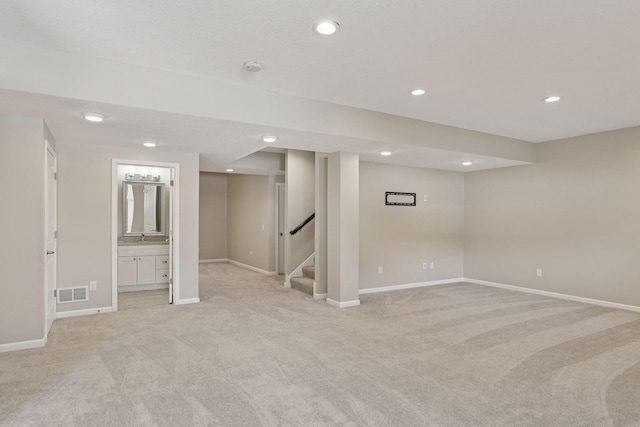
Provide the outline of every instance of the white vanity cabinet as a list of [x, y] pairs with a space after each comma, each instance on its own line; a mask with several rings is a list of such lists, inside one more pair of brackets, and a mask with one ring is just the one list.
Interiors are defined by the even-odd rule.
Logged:
[[129, 245], [129, 246], [118, 246], [118, 286], [150, 285], [155, 284], [165, 284], [169, 282], [169, 249], [168, 245]]

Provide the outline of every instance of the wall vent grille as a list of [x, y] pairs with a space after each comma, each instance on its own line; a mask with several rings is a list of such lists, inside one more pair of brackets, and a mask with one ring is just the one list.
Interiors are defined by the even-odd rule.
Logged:
[[58, 303], [66, 303], [84, 301], [88, 301], [88, 285], [83, 287], [65, 288], [57, 289]]

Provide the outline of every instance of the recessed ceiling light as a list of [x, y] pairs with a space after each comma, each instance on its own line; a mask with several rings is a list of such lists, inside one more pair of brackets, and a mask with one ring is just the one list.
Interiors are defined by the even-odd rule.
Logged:
[[101, 114], [97, 113], [83, 113], [84, 118], [88, 121], [95, 122], [102, 122], [105, 118], [105, 116]]
[[265, 135], [262, 137], [263, 142], [268, 143], [272, 143], [276, 142], [278, 138], [277, 136]]
[[325, 20], [327, 21], [322, 21], [317, 23], [314, 27], [316, 32], [322, 35], [331, 35], [336, 33], [339, 28], [339, 24], [334, 21]]
[[145, 141], [143, 141], [143, 146], [150, 148], [153, 148], [157, 146], [157, 143], [153, 141], [147, 140]]
[[228, 168], [227, 167], [226, 172], [234, 172], [234, 169], [230, 168]]
[[473, 162], [471, 161], [464, 161], [460, 164], [462, 164], [462, 166], [469, 166], [473, 164]]
[[417, 88], [411, 91], [410, 94], [414, 96], [421, 96], [425, 94], [426, 92], [426, 90]]
[[380, 151], [380, 155], [385, 156], [390, 156], [392, 153], [392, 151], [388, 150], [382, 150], [384, 151]]
[[555, 95], [549, 96], [543, 99], [547, 103], [553, 103], [558, 101], [561, 99], [560, 96]]

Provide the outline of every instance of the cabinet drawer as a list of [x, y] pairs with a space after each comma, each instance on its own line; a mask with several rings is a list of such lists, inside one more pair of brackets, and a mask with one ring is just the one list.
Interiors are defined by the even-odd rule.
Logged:
[[162, 269], [168, 269], [169, 267], [169, 258], [168, 254], [163, 256], [156, 256], [156, 261], [155, 268], [159, 270]]
[[168, 268], [163, 270], [156, 270], [156, 283], [169, 283], [169, 272]]

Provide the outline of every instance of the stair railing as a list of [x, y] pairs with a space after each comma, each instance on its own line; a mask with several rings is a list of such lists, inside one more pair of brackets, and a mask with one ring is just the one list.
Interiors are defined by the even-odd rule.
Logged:
[[299, 225], [291, 231], [290, 232], [291, 235], [293, 235], [299, 232], [305, 226], [315, 218], [315, 213], [313, 213]]

